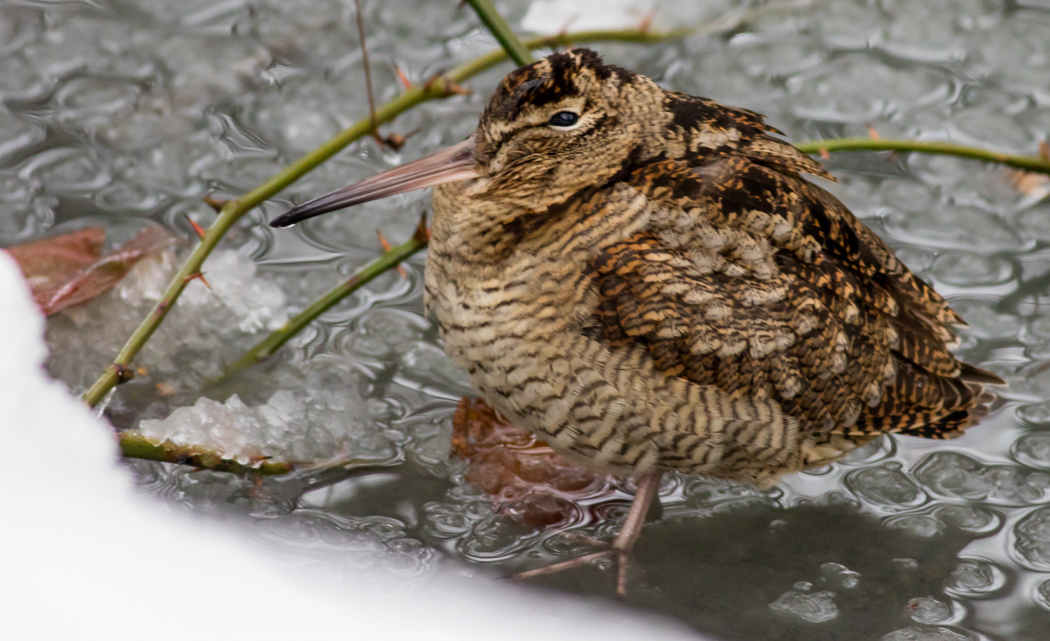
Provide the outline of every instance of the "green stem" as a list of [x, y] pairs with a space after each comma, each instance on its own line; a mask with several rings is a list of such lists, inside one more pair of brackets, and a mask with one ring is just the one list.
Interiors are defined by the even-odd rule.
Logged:
[[[191, 277], [199, 271], [204, 261], [231, 226], [251, 209], [270, 198], [351, 143], [371, 133], [373, 126], [386, 123], [405, 111], [421, 103], [463, 92], [460, 82], [489, 69], [507, 59], [508, 53], [501, 48], [461, 64], [446, 74], [440, 75], [421, 85], [415, 85], [396, 98], [380, 106], [376, 111], [374, 123], [371, 117], [359, 121], [316, 149], [289, 165], [268, 181], [245, 195], [224, 205], [215, 221], [174, 278], [157, 304], [128, 339], [114, 360], [83, 395], [83, 399], [92, 407], [96, 406], [113, 387], [130, 379], [130, 363], [146, 343], [175, 303]], [[654, 31], [638, 29], [577, 32], [530, 39], [524, 43], [529, 49], [605, 40], [644, 43], [681, 37], [689, 34], [731, 28], [756, 15], [757, 11], [729, 20], [721, 20], [717, 24], [669, 31]]]
[[858, 151], [862, 150], [879, 151], [913, 152], [955, 156], [1002, 164], [1027, 171], [1050, 174], [1050, 159], [1036, 156], [1025, 156], [1006, 154], [990, 150], [946, 142], [878, 139], [868, 138], [845, 138], [830, 140], [820, 140], [797, 144], [798, 148], [805, 153], [812, 154], [837, 151]]
[[220, 453], [198, 445], [177, 445], [169, 441], [157, 442], [135, 431], [127, 431], [116, 434], [123, 457], [182, 464], [198, 468], [244, 475], [251, 474], [266, 476], [281, 475], [297, 471], [309, 472], [314, 475], [320, 472], [332, 470], [353, 470], [357, 472], [387, 468], [400, 464], [403, 460], [401, 455], [385, 459], [340, 458], [318, 463], [299, 463], [274, 459], [266, 459], [253, 463], [244, 463], [225, 457]]
[[510, 57], [519, 67], [530, 64], [533, 60], [529, 49], [519, 39], [502, 16], [495, 8], [490, 0], [465, 0], [470, 4], [484, 24], [497, 40]]
[[254, 464], [244, 464], [232, 459], [224, 458], [221, 454], [199, 446], [180, 446], [167, 441], [158, 443], [136, 432], [122, 432], [117, 435], [123, 457], [183, 464], [201, 468], [238, 474], [248, 474], [275, 475], [286, 474], [295, 470], [297, 465], [289, 462], [267, 459]]
[[410, 240], [387, 251], [379, 258], [371, 262], [346, 281], [332, 289], [253, 347], [240, 358], [226, 368], [223, 378], [247, 369], [268, 359], [286, 342], [308, 324], [341, 300], [385, 272], [396, 267], [404, 260], [426, 247], [427, 241], [424, 225], [422, 233], [416, 233]]

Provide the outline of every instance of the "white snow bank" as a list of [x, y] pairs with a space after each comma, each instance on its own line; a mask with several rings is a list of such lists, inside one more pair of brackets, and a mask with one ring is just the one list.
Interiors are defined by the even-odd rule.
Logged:
[[290, 576], [278, 569], [278, 562], [218, 525], [171, 514], [160, 504], [135, 494], [129, 474], [117, 465], [117, 450], [108, 426], [42, 371], [44, 321], [33, 305], [15, 264], [0, 250], [0, 447], [4, 457], [0, 487], [0, 626], [6, 639], [82, 638], [180, 640], [201, 636], [229, 639], [318, 638], [405, 639], [550, 639], [695, 639], [697, 635], [605, 602], [586, 602], [481, 578], [434, 577], [421, 593], [404, 600], [378, 598], [365, 586], [333, 586]]

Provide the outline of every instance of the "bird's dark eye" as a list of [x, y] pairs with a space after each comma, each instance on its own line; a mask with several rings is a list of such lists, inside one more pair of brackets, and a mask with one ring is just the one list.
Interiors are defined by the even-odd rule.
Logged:
[[570, 111], [561, 111], [554, 114], [549, 120], [549, 125], [556, 127], [568, 127], [576, 124], [579, 119], [579, 115]]

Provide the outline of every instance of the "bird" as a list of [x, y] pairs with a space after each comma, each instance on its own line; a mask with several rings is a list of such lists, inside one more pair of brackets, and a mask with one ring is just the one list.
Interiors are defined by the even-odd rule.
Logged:
[[517, 575], [526, 577], [560, 571], [609, 557], [618, 565], [616, 592], [626, 595], [628, 558], [664, 472], [671, 471], [769, 487], [786, 474], [829, 463], [885, 433], [940, 439], [957, 436], [987, 413], [1001, 379], [952, 355], [963, 319], [837, 198], [804, 175], [834, 180], [821, 164], [792, 145], [753, 111], [662, 88], [647, 76], [608, 64], [593, 50], [573, 47], [520, 67], [501, 80], [468, 140], [295, 207], [269, 223], [282, 228], [328, 212], [410, 190], [434, 187], [424, 297], [440, 329], [445, 351], [494, 409], [571, 460], [596, 470], [633, 478], [637, 489], [620, 532], [606, 549]]

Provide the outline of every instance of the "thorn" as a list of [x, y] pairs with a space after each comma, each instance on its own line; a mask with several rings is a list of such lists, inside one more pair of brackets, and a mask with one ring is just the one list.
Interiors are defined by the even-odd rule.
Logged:
[[163, 381], [156, 383], [155, 387], [160, 395], [164, 396], [168, 396], [177, 393], [175, 387], [169, 383]]
[[[576, 16], [573, 16], [565, 21], [562, 25], [557, 34], [558, 37], [565, 36], [563, 35], [567, 34], [572, 23], [576, 20]], [[571, 43], [567, 45], [567, 49], [571, 49], [572, 47]]]
[[380, 230], [377, 229], [376, 231], [379, 241], [384, 252], [388, 252], [392, 250], [392, 246]]
[[205, 237], [206, 231], [187, 214], [185, 216], [188, 221], [201, 240]]
[[395, 151], [399, 151], [404, 145], [407, 138], [396, 133], [391, 133], [382, 138], [382, 143], [391, 148]]
[[456, 82], [449, 79], [446, 83], [445, 90], [451, 95], [468, 95], [472, 93], [470, 89]]
[[424, 88], [428, 90], [438, 86], [445, 96], [458, 95], [468, 95], [472, 91], [447, 77], [442, 72], [436, 74], [425, 82]]
[[114, 364], [117, 383], [119, 385], [127, 382], [133, 379], [135, 375], [135, 372], [127, 366], [122, 364]]
[[821, 158], [826, 161], [830, 159], [830, 155], [829, 151], [825, 148], [819, 148], [818, 152]]
[[877, 131], [871, 123], [867, 123], [865, 124], [869, 137], [873, 140], [879, 140], [880, 137]]
[[187, 283], [193, 280], [198, 279], [207, 286], [210, 291], [212, 289], [210, 285], [204, 276], [203, 272], [196, 272], [198, 273], [191, 274], [185, 277], [183, 282]]
[[[389, 241], [385, 237], [381, 231], [376, 229], [379, 241], [384, 252], [390, 252], [393, 248]], [[397, 268], [399, 273], [404, 279], [408, 279], [407, 273], [402, 265], [398, 264]]]
[[411, 81], [400, 67], [395, 65], [395, 71], [398, 79], [403, 88], [407, 90], [411, 89], [412, 85]]
[[214, 195], [210, 194], [204, 197], [203, 201], [218, 213], [222, 210], [224, 206], [230, 202], [230, 200], [217, 198]]
[[644, 33], [648, 33], [652, 26], [655, 15], [655, 9], [650, 9], [643, 17], [639, 23], [638, 30]]
[[424, 244], [428, 243], [430, 238], [430, 233], [426, 224], [426, 212], [425, 210], [421, 213], [420, 220], [414, 233], [413, 238]]
[[1041, 199], [1045, 198], [1050, 192], [1050, 177], [1044, 174], [1024, 171], [1020, 170], [1008, 169], [1007, 174], [1014, 189], [1025, 196]]
[[395, 133], [391, 133], [384, 138], [385, 144], [391, 147], [395, 151], [399, 151], [407, 141], [407, 139], [418, 133], [421, 128], [417, 128], [402, 136], [402, 135]]

